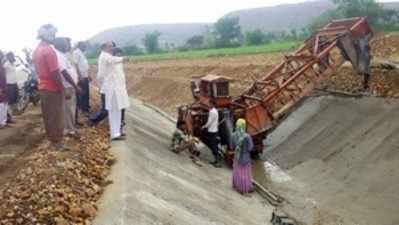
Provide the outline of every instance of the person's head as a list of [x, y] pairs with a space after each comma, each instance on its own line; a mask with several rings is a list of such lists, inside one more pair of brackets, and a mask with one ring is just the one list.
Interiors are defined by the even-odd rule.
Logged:
[[101, 51], [105, 51], [107, 47], [107, 45], [108, 44], [104, 43], [102, 44], [101, 45]]
[[42, 26], [41, 26], [38, 31], [38, 39], [42, 40], [43, 41], [48, 43], [52, 43], [54, 40], [56, 36], [57, 30], [57, 28], [51, 24], [47, 24]]
[[236, 131], [242, 134], [246, 133], [246, 123], [245, 119], [240, 118], [240, 120], [239, 118], [236, 122]]
[[114, 48], [113, 51], [113, 55], [116, 56], [122, 56], [123, 52], [121, 48]]
[[78, 48], [83, 52], [85, 52], [87, 48], [87, 43], [82, 41], [81, 41], [77, 43], [77, 48]]
[[214, 99], [210, 99], [209, 104], [210, 108], [212, 108], [216, 107], [216, 101]]
[[72, 50], [72, 42], [71, 38], [67, 37], [64, 38], [66, 42], [66, 51], [69, 52]]
[[12, 63], [14, 63], [16, 61], [15, 56], [13, 52], [8, 52], [6, 55], [7, 60]]
[[104, 48], [103, 50], [108, 53], [111, 54], [113, 54], [113, 51], [116, 46], [115, 42], [111, 41], [107, 41], [109, 42], [104, 43]]
[[66, 39], [64, 38], [57, 37], [59, 38], [55, 38], [53, 42], [55, 48], [59, 51], [64, 53], [68, 52], [68, 44]]

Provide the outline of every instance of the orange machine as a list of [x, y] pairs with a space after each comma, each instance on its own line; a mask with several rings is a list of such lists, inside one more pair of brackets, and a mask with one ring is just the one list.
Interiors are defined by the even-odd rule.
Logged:
[[352, 18], [333, 21], [317, 32], [313, 36], [306, 40], [303, 46], [293, 54], [285, 56], [282, 63], [276, 66], [260, 80], [255, 81], [241, 96], [233, 97], [229, 95], [229, 79], [221, 76], [211, 75], [193, 78], [191, 86], [195, 101], [191, 104], [179, 107], [178, 124], [185, 123], [191, 134], [204, 140], [204, 136], [201, 126], [206, 123], [207, 117], [209, 100], [214, 99], [219, 111], [221, 144], [227, 146], [224, 152], [227, 159], [231, 157], [230, 140], [234, 122], [239, 118], [245, 118], [247, 122], [247, 131], [253, 138], [257, 154], [262, 153], [263, 149], [263, 141], [266, 137], [268, 131], [276, 126], [280, 119], [315, 88], [319, 83], [337, 70], [346, 60], [350, 61], [357, 72], [361, 75], [368, 75], [370, 59], [368, 43], [373, 34], [366, 18]]

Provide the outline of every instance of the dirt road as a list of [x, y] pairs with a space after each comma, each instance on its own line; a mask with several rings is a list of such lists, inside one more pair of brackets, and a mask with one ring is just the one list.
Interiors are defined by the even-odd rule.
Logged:
[[42, 126], [41, 125], [42, 121], [39, 108], [37, 107], [30, 107], [25, 114], [20, 116], [14, 117], [16, 123], [9, 127], [0, 130], [0, 188], [9, 178], [14, 176], [16, 171], [24, 165], [25, 161], [24, 157], [17, 157], [23, 155], [25, 151], [29, 151], [32, 146], [43, 138]]

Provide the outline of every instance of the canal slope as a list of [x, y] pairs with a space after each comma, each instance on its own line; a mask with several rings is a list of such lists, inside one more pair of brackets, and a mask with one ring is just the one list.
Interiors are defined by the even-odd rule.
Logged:
[[157, 224], [162, 225], [185, 225], [189, 224], [202, 225], [268, 225], [273, 208], [267, 205], [261, 197], [255, 194], [250, 198], [242, 196], [232, 190], [231, 185], [231, 172], [228, 168], [216, 169], [203, 162], [203, 168], [193, 164], [186, 154], [177, 155], [168, 150], [171, 135], [174, 130], [174, 124], [163, 115], [137, 101], [132, 101], [132, 106], [127, 113], [128, 126], [127, 131], [128, 138], [126, 142], [114, 143], [111, 150], [118, 160], [112, 171], [110, 178], [113, 182], [107, 189], [101, 201], [98, 216], [93, 223], [97, 225], [128, 225], [132, 224], [143, 225]]

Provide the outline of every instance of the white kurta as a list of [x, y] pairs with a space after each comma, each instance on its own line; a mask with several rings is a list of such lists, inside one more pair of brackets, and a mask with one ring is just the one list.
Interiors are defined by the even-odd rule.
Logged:
[[105, 101], [106, 103], [106, 110], [111, 110], [114, 106], [119, 110], [125, 109], [129, 107], [130, 103], [129, 104], [129, 99], [126, 87], [126, 81], [124, 72], [123, 67], [123, 57], [112, 56], [112, 55], [103, 51], [102, 59], [99, 64], [103, 64], [102, 66], [102, 72], [103, 79], [101, 87], [102, 93], [104, 93], [106, 97]]

